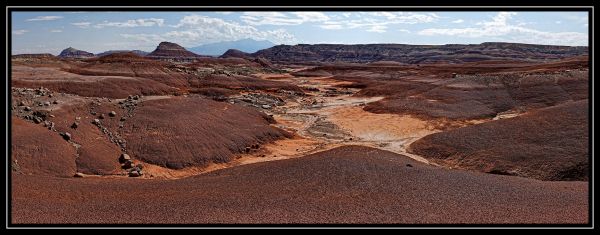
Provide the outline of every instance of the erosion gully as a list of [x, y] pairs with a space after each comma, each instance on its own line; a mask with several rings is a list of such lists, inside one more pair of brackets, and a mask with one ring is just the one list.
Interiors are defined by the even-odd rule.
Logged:
[[[177, 170], [170, 169], [146, 163], [144, 170], [154, 176], [150, 179], [177, 179], [202, 174], [216, 170], [248, 164], [294, 158], [346, 145], [362, 145], [385, 150], [401, 154], [427, 164], [434, 164], [419, 156], [407, 152], [406, 147], [414, 141], [424, 136], [438, 131], [432, 123], [405, 115], [389, 114], [375, 114], [363, 110], [363, 105], [383, 99], [383, 97], [359, 97], [354, 95], [361, 89], [351, 88], [341, 88], [337, 86], [348, 82], [335, 80], [331, 77], [295, 77], [288, 74], [261, 74], [256, 76], [266, 79], [288, 82], [304, 88], [308, 91], [306, 96], [278, 96], [285, 101], [284, 105], [271, 107], [267, 109], [256, 107], [263, 112], [272, 115], [277, 122], [275, 126], [295, 134], [293, 138], [280, 140], [264, 145], [257, 151], [247, 154], [240, 154], [233, 160], [227, 163], [211, 164], [206, 167], [193, 167]], [[150, 99], [153, 97], [144, 97]]]

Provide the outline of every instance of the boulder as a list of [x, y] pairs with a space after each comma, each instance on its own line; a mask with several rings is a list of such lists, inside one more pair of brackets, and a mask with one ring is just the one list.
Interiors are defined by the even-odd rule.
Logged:
[[115, 111], [111, 111], [109, 114], [110, 117], [115, 117], [116, 116], [116, 112]]
[[131, 161], [131, 157], [127, 154], [126, 153], [122, 153], [119, 158], [119, 162], [121, 163], [125, 163], [127, 161]]
[[140, 172], [136, 171], [131, 171], [128, 173], [129, 177], [137, 177], [141, 176]]
[[72, 138], [70, 133], [66, 132], [63, 132], [59, 134], [64, 138], [62, 139], [64, 139], [68, 141], [72, 139], [70, 138]]
[[123, 165], [122, 168], [125, 169], [129, 169], [134, 167], [134, 165], [132, 164], [134, 164], [132, 160], [126, 160]]

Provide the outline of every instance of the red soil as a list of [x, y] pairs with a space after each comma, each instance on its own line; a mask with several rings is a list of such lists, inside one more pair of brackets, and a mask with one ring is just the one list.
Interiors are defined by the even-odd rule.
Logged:
[[[91, 115], [89, 111], [91, 107], [96, 107], [89, 101], [72, 105], [68, 105], [52, 112], [56, 118], [48, 118], [55, 123], [57, 131], [62, 132], [69, 132], [72, 136], [72, 141], [82, 146], [78, 150], [79, 156], [76, 161], [78, 171], [87, 174], [116, 174], [120, 173], [120, 166], [117, 160], [121, 152], [120, 148], [109, 140], [98, 127], [92, 124], [92, 120], [96, 118], [99, 114], [103, 113], [107, 118], [102, 120], [104, 122], [108, 121], [108, 111], [101, 112], [101, 109], [96, 109], [97, 115]], [[76, 121], [76, 117], [80, 117], [79, 126], [75, 129], [70, 127]], [[112, 110], [118, 110], [113, 107], [105, 107], [105, 109]], [[104, 103], [105, 106], [109, 105]]]
[[13, 117], [12, 119], [11, 142], [11, 160], [13, 172], [39, 176], [43, 175], [62, 176], [72, 176], [76, 171], [76, 166], [75, 162], [76, 156], [75, 148], [61, 137], [58, 133], [50, 131], [42, 126]]
[[[82, 75], [60, 70], [71, 70], [64, 65], [66, 68], [54, 67], [34, 67], [18, 65], [18, 66], [12, 66], [12, 75], [11, 82], [13, 87], [20, 87], [37, 88], [41, 86], [48, 88], [54, 91], [92, 97], [99, 97], [122, 98], [135, 94], [146, 95], [155, 95], [172, 94], [177, 92], [177, 90], [164, 84], [146, 78], [105, 75]], [[119, 68], [115, 67], [115, 72]]]
[[12, 186], [12, 223], [167, 223], [171, 224], [210, 223], [343, 223], [487, 223], [588, 223], [588, 209], [587, 182], [546, 182], [522, 178], [443, 169], [425, 165], [398, 154], [366, 147], [346, 146], [300, 158], [252, 164], [216, 171], [203, 175], [176, 180], [101, 179], [95, 178], [67, 179], [13, 175]]
[[441, 165], [490, 173], [512, 175], [547, 180], [587, 180], [589, 176], [588, 119], [589, 109], [587, 100], [567, 103], [525, 114], [517, 117], [484, 123], [429, 135], [411, 144], [409, 150]]
[[269, 80], [254, 77], [244, 76], [232, 76], [216, 75], [212, 75], [207, 77], [195, 79], [189, 81], [191, 91], [195, 91], [202, 88], [219, 88], [233, 90], [253, 90], [272, 91], [285, 90], [294, 91], [300, 93], [303, 91], [300, 88], [294, 85], [285, 82]]
[[[376, 96], [386, 96], [384, 100], [368, 104], [364, 110], [376, 113], [388, 113], [409, 114], [425, 118], [474, 119], [495, 117], [498, 113], [517, 108], [529, 109], [547, 107], [569, 101], [585, 99], [588, 95], [588, 70], [576, 70], [587, 66], [587, 57], [578, 58], [543, 64], [505, 64], [488, 62], [459, 65], [397, 66], [382, 67], [378, 66], [346, 67], [340, 68], [330, 67], [316, 68], [330, 71], [335, 74], [335, 78], [339, 80], [354, 82], [354, 85], [343, 85], [347, 87], [364, 88], [357, 95]], [[460, 75], [456, 78], [449, 78], [453, 72]]]
[[55, 91], [91, 97], [125, 98], [129, 95], [166, 95], [179, 94], [187, 92], [202, 93], [204, 88], [220, 88], [233, 91], [229, 92], [222, 92], [222, 94], [236, 94], [235, 90], [258, 90], [275, 91], [282, 89], [301, 92], [300, 88], [292, 84], [276, 81], [271, 81], [253, 77], [238, 75], [229, 76], [214, 74], [203, 74], [200, 70], [209, 68], [213, 66], [234, 66], [250, 67], [260, 72], [261, 65], [243, 59], [235, 58], [220, 59], [204, 58], [192, 64], [176, 64], [168, 62], [157, 61], [139, 56], [132, 53], [114, 53], [106, 56], [79, 61], [56, 61], [49, 59], [46, 65], [44, 60], [37, 59], [33, 62], [13, 60], [16, 66], [12, 66], [12, 86], [35, 88], [43, 86]]
[[264, 143], [285, 137], [287, 133], [269, 125], [268, 116], [252, 109], [223, 102], [217, 102], [205, 99], [176, 97], [176, 98], [146, 101], [135, 110], [135, 115], [126, 121], [122, 134], [127, 141], [130, 154], [135, 158], [158, 165], [177, 169], [189, 166], [201, 166], [213, 162], [227, 162], [231, 160], [234, 154], [244, 152], [245, 148], [257, 143]]

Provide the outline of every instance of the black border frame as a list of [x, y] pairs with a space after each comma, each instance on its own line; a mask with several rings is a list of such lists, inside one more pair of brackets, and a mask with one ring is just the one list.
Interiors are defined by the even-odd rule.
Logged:
[[[188, 228], [220, 228], [224, 227], [243, 228], [261, 228], [265, 227], [286, 228], [298, 227], [303, 228], [314, 227], [318, 228], [331, 227], [339, 227], [356, 228], [360, 227], [375, 228], [517, 228], [594, 228], [593, 187], [594, 178], [593, 171], [594, 164], [593, 159], [593, 73], [593, 36], [594, 10], [593, 6], [581, 6], [571, 7], [565, 6], [527, 7], [523, 6], [511, 7], [493, 7], [471, 6], [449, 7], [395, 6], [390, 7], [382, 6], [352, 6], [348, 7], [340, 6], [279, 6], [275, 7], [267, 6], [180, 6], [173, 7], [165, 6], [101, 6], [97, 7], [89, 6], [79, 6], [75, 7], [65, 6], [50, 7], [44, 6], [30, 7], [6, 6], [6, 32], [7, 36], [6, 47], [7, 99], [7, 125], [7, 156], [6, 161], [7, 173], [7, 205], [6, 228], [62, 228], [66, 227], [77, 228], [177, 228], [181, 227]], [[9, 191], [12, 192], [12, 174], [8, 146], [11, 142], [8, 133], [12, 133], [12, 129], [10, 104], [12, 103], [12, 96], [9, 96], [12, 85], [11, 75], [12, 37], [12, 12], [39, 11], [51, 12], [56, 11], [88, 11], [92, 12], [113, 11], [161, 12], [196, 11], [200, 12], [207, 11], [311, 11], [438, 11], [442, 12], [453, 11], [514, 11], [518, 12], [529, 11], [562, 11], [566, 12], [573, 11], [583, 11], [588, 12], [588, 28], [589, 82], [588, 91], [590, 99], [588, 103], [590, 111], [588, 119], [590, 123], [590, 132], [589, 145], [591, 152], [589, 156], [589, 162], [591, 166], [589, 170], [588, 192], [589, 196], [588, 203], [589, 211], [587, 224], [16, 224], [12, 223], [12, 194], [9, 198]]]

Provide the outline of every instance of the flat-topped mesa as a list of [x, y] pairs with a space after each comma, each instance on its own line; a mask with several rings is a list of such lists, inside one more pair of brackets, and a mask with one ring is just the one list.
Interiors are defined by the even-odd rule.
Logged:
[[147, 52], [139, 50], [108, 50], [110, 51], [106, 51], [98, 54], [96, 55], [99, 56], [99, 57], [113, 54], [120, 53], [128, 53], [128, 52], [141, 56], [145, 56], [149, 54], [149, 52]]
[[156, 49], [146, 56], [146, 57], [154, 59], [174, 61], [182, 62], [183, 61], [192, 61], [202, 56], [196, 54], [187, 50], [181, 46], [175, 43], [167, 42], [161, 42]]
[[562, 59], [567, 57], [588, 55], [588, 48], [581, 46], [576, 47], [568, 46], [536, 45], [532, 44], [488, 42], [479, 44], [420, 45], [394, 44], [358, 44], [354, 45], [332, 44], [316, 44], [280, 45], [258, 51], [250, 55], [254, 57], [263, 57], [275, 63], [319, 63], [336, 62], [367, 63], [381, 61], [392, 61], [409, 64], [432, 63], [460, 63], [493, 60], [511, 60], [539, 62]]
[[37, 54], [22, 54], [12, 55], [11, 58], [16, 59], [48, 59], [50, 58], [53, 59], [57, 57], [49, 53], [39, 53]]
[[249, 58], [253, 56], [249, 53], [244, 52], [236, 49], [229, 49], [222, 55], [218, 58], [232, 58], [230, 57], [237, 58]]
[[63, 58], [90, 58], [95, 56], [94, 54], [89, 52], [80, 50], [70, 47], [65, 49], [58, 55], [58, 57]]

